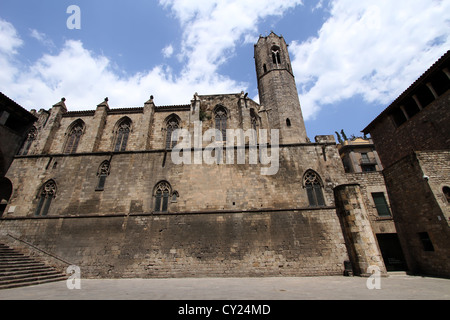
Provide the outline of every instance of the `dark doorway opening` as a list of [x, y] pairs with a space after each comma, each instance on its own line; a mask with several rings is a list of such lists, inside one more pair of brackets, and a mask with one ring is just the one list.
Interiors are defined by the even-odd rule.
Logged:
[[387, 271], [407, 271], [407, 267], [397, 234], [377, 234], [377, 238], [378, 242], [385, 264]]
[[8, 179], [4, 177], [0, 179], [0, 216], [1, 218], [7, 206], [7, 204], [11, 196], [12, 192], [12, 185], [9, 179]]

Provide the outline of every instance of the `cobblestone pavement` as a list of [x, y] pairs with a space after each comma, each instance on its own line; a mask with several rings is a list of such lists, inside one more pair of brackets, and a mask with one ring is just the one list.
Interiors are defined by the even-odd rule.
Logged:
[[[369, 290], [367, 284], [372, 279], [356, 277], [322, 277], [300, 278], [216, 278], [156, 279], [93, 280], [81, 279], [81, 289], [69, 290], [65, 281], [20, 288], [0, 290], [0, 300], [138, 300], [285, 300], [450, 300], [450, 280], [446, 279], [399, 275], [391, 275], [380, 279], [380, 289]], [[377, 283], [371, 281], [372, 286]]]

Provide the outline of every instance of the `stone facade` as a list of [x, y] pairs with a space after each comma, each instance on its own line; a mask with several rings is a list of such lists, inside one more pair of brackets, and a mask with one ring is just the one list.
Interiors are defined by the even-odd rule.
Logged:
[[260, 102], [263, 110], [268, 113], [269, 121], [269, 129], [281, 129], [281, 143], [303, 143], [308, 142], [297, 90], [288, 52], [287, 46], [283, 38], [272, 34], [267, 37], [260, 37], [255, 47], [255, 58]]
[[[91, 217], [67, 219], [22, 219], [4, 221], [10, 232], [41, 248], [53, 253], [68, 262], [81, 267], [83, 277], [120, 278], [137, 278], [256, 276], [299, 276], [322, 275], [342, 275], [344, 262], [348, 257], [339, 223], [335, 210], [321, 210], [278, 212], [269, 212], [221, 213], [197, 215], [189, 214], [165, 215], [118, 215], [107, 217]], [[33, 234], [23, 234], [24, 230], [33, 230]]]
[[450, 86], [450, 50], [413, 84], [363, 131], [369, 133], [374, 141], [382, 163], [384, 167], [388, 167], [404, 157], [410, 155], [412, 150], [444, 150], [450, 147], [450, 116], [449, 112], [450, 96], [449, 90]]
[[450, 207], [442, 191], [443, 187], [449, 185], [450, 169], [450, 151], [441, 151], [439, 152], [419, 152], [403, 158], [385, 171], [386, 181], [391, 196], [393, 209], [396, 213], [395, 219], [409, 269], [415, 273], [447, 277], [450, 275], [450, 249], [449, 245], [450, 241], [449, 229], [450, 215]]
[[0, 93], [0, 217], [3, 215], [12, 192], [12, 186], [10, 181], [5, 176], [16, 154], [21, 151], [21, 145], [22, 149], [27, 148], [29, 144], [23, 142], [26, 140], [31, 142], [35, 137], [35, 131], [29, 131], [36, 119], [36, 118], [22, 107], [2, 93]]
[[371, 172], [382, 171], [383, 169], [380, 159], [371, 139], [356, 138], [350, 141], [351, 140], [343, 141], [338, 147], [339, 153], [343, 162], [345, 171], [349, 173]]
[[359, 185], [346, 185], [335, 188], [335, 193], [338, 206], [338, 210], [348, 251], [351, 261], [356, 261], [353, 266], [355, 272], [362, 275], [366, 274], [370, 275], [369, 271], [371, 267], [375, 267], [384, 272], [386, 271], [381, 254], [378, 247], [377, 241], [371, 227], [371, 223], [363, 198]]
[[425, 274], [443, 277], [450, 277], [449, 261], [450, 225], [450, 205], [449, 201], [450, 181], [449, 163], [450, 137], [449, 125], [450, 119], [450, 52], [448, 52], [440, 59], [413, 84], [390, 106], [365, 129], [365, 133], [370, 133], [374, 141], [384, 167], [384, 174], [394, 216], [395, 223], [409, 269], [413, 273]]
[[0, 144], [0, 178], [4, 177], [14, 157], [17, 153], [25, 140], [28, 132], [31, 127], [36, 120], [35, 117], [21, 106], [0, 92], [0, 135], [1, 139]]
[[[333, 136], [318, 136], [313, 143], [307, 139], [286, 45], [283, 38], [272, 34], [259, 40], [254, 49], [262, 104], [253, 101], [244, 93], [209, 95], [195, 94], [189, 104], [174, 106], [158, 106], [153, 96], [141, 107], [122, 109], [109, 109], [107, 98], [94, 110], [69, 112], [64, 98], [49, 110], [34, 112], [38, 118], [36, 125], [37, 137], [26, 154], [17, 155], [7, 175], [14, 189], [1, 225], [0, 240], [20, 239], [73, 264], [80, 265], [84, 277], [175, 277], [198, 276], [282, 276], [343, 275], [345, 261], [350, 259], [357, 275], [368, 275], [366, 268], [372, 265], [385, 271], [370, 220], [369, 196], [365, 194], [367, 187], [358, 187], [358, 192], [348, 192], [336, 201], [336, 191], [350, 183], [357, 185], [366, 180], [346, 174]], [[225, 146], [232, 137], [226, 129], [239, 129], [249, 133], [243, 145], [226, 150]], [[185, 129], [182, 141], [190, 145], [178, 151], [171, 138], [176, 129]], [[349, 255], [349, 248], [356, 247], [364, 255], [365, 263], [361, 263], [358, 255]], [[208, 134], [210, 129], [216, 129], [208, 139], [198, 139], [198, 133]], [[187, 162], [176, 163], [173, 157], [181, 152]], [[346, 208], [346, 202], [351, 200], [360, 211]], [[250, 144], [252, 131], [257, 135], [257, 145]], [[360, 234], [353, 245], [346, 236]], [[362, 221], [355, 230], [349, 221]], [[244, 155], [240, 163], [238, 154], [242, 151]], [[276, 169], [272, 174], [267, 174], [267, 169]]]
[[377, 152], [371, 139], [357, 138], [353, 138], [355, 139], [343, 141], [337, 146], [349, 181], [358, 185], [362, 196], [368, 219], [371, 223], [371, 227], [377, 239], [378, 245], [383, 257], [385, 266], [388, 271], [403, 271], [407, 270], [406, 262], [401, 247], [393, 218], [394, 214], [385, 183], [384, 176], [382, 172], [383, 168]]

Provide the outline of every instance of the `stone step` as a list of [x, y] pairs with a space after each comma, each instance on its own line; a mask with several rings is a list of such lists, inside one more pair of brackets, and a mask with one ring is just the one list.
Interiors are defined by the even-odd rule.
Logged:
[[38, 277], [26, 279], [22, 279], [22, 281], [12, 280], [7, 281], [3, 282], [0, 281], [0, 290], [4, 289], [8, 289], [29, 286], [38, 285], [46, 283], [54, 282], [63, 281], [67, 280], [67, 277], [63, 275], [58, 275], [60, 276], [54, 276]]
[[13, 274], [27, 274], [37, 272], [43, 272], [48, 270], [48, 267], [46, 266], [40, 266], [36, 267], [28, 267], [18, 268], [14, 268], [7, 270], [0, 271], [0, 278], [4, 276], [9, 276]]
[[24, 266], [22, 267], [31, 266], [36, 266], [40, 265], [41, 266], [45, 266], [45, 264], [41, 262], [38, 262], [34, 260], [26, 261], [1, 261], [0, 259], [0, 270], [4, 269], [3, 268], [15, 267]]
[[17, 273], [13, 272], [8, 275], [1, 276], [0, 279], [0, 284], [4, 281], [15, 280], [40, 277], [53, 276], [55, 275], [60, 276], [61, 274], [55, 270], [50, 270], [46, 269], [48, 270], [40, 270], [31, 272], [23, 273]]
[[0, 262], [6, 263], [13, 262], [19, 262], [34, 261], [32, 258], [24, 256], [0, 256]]
[[50, 282], [66, 280], [68, 277], [64, 274], [45, 264], [21, 253], [3, 244], [0, 244], [0, 289], [6, 289], [40, 284]]

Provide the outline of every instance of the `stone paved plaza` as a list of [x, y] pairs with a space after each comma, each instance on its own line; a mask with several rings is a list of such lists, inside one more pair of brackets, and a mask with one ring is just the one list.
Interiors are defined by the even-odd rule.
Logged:
[[381, 278], [380, 289], [368, 290], [367, 285], [368, 278], [354, 277], [259, 278], [214, 278], [154, 279], [96, 280], [81, 279], [81, 289], [68, 290], [66, 281], [20, 288], [0, 290], [0, 300], [231, 300], [360, 300], [450, 300], [450, 279], [409, 276], [402, 274], [392, 275]]

